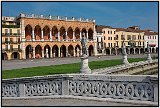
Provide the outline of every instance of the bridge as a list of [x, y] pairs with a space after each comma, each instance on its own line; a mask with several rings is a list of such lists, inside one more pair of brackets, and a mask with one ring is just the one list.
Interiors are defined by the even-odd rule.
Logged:
[[66, 106], [64, 105], [71, 106], [85, 106], [83, 105], [90, 106], [129, 106], [133, 105], [142, 106], [158, 106], [158, 76], [156, 75], [116, 75], [94, 74], [64, 74], [62, 75], [58, 75], [40, 76], [24, 78], [4, 79], [2, 81], [2, 105], [5, 106], [32, 106]]

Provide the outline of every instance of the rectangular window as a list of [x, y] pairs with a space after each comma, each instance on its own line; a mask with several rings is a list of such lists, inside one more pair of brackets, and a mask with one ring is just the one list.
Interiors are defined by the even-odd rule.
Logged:
[[5, 38], [5, 43], [8, 44], [8, 38]]
[[125, 36], [123, 35], [121, 35], [121, 39], [124, 40], [125, 40]]
[[116, 40], [118, 40], [118, 35], [116, 35]]
[[110, 43], [108, 43], [108, 47], [110, 47]]
[[104, 47], [106, 47], [106, 43], [104, 43]]
[[105, 37], [104, 35], [104, 39], [105, 41]]
[[13, 50], [13, 45], [10, 45], [10, 50]]
[[108, 37], [108, 40], [110, 40], [110, 37]]
[[133, 35], [132, 38], [132, 40], [136, 40], [136, 35]]
[[12, 35], [12, 29], [10, 29], [10, 35]]
[[115, 35], [115, 30], [114, 33]]
[[112, 30], [111, 33], [112, 35]]
[[114, 43], [114, 47], [116, 47], [116, 43]]
[[10, 38], [10, 42], [13, 43], [13, 38]]
[[156, 40], [156, 35], [155, 38]]
[[5, 45], [5, 50], [8, 50], [8, 45]]
[[109, 35], [109, 30], [108, 33]]
[[131, 35], [127, 35], [127, 40], [130, 40], [131, 39]]
[[5, 29], [5, 35], [8, 35], [8, 29]]
[[118, 47], [118, 43], [117, 41], [117, 45]]
[[111, 46], [112, 48], [112, 44], [111, 42]]
[[112, 37], [110, 37], [111, 39], [112, 41]]

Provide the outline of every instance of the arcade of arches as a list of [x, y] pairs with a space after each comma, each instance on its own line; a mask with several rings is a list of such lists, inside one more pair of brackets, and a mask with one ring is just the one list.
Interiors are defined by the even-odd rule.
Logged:
[[[51, 46], [47, 44], [47, 46], [46, 44], [43, 48], [41, 45], [38, 45], [34, 47], [30, 45], [27, 45], [25, 49], [26, 55], [25, 53], [26, 59], [35, 58], [46, 58], [61, 57], [79, 57], [82, 53], [82, 51], [80, 45], [78, 44], [75, 46], [71, 45], [71, 44], [68, 46], [63, 45], [59, 46], [55, 45]], [[88, 51], [88, 55], [91, 56], [95, 55], [94, 54], [94, 49], [93, 45], [89, 45]]]
[[92, 28], [87, 29], [85, 28], [79, 29], [81, 28], [76, 27], [74, 30], [72, 27], [67, 28], [63, 27], [63, 26], [58, 29], [58, 27], [54, 26], [51, 28], [49, 28], [46, 24], [46, 26], [42, 28], [41, 26], [37, 25], [34, 27], [30, 27], [32, 26], [28, 24], [28, 25], [25, 26], [25, 37], [26, 41], [32, 41], [30, 40], [37, 41], [51, 41], [55, 40], [62, 41], [74, 41], [78, 40], [82, 38], [82, 36], [84, 36], [88, 39], [93, 41], [93, 32]]

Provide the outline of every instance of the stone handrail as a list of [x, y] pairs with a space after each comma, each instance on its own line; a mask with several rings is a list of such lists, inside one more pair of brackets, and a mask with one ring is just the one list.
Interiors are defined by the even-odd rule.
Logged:
[[93, 19], [79, 18], [70, 17], [56, 16], [49, 16], [51, 15], [47, 16], [40, 15], [30, 14], [31, 15], [23, 14], [21, 13], [17, 18], [23, 17], [30, 18], [39, 18], [46, 19], [59, 20], [73, 21], [89, 22], [95, 22], [95, 20]]
[[130, 63], [129, 65], [123, 65], [125, 64], [119, 65], [118, 65], [110, 67], [99, 69], [97, 69], [93, 70], [93, 73], [96, 74], [111, 74], [118, 73], [118, 72], [130, 69], [135, 69], [141, 67], [143, 68], [143, 66], [154, 65], [152, 64], [158, 63], [158, 59], [156, 59], [151, 62], [153, 63], [149, 63], [148, 61], [142, 61]]
[[114, 75], [103, 75], [97, 74], [99, 75], [89, 74], [86, 75], [82, 74], [68, 74], [66, 75], [62, 75], [44, 76], [40, 76], [28, 78], [3, 79], [2, 82], [2, 97], [18, 97], [49, 96], [58, 95], [65, 96], [63, 95], [70, 96], [68, 95], [74, 96], [91, 97], [106, 98], [121, 99], [136, 100], [143, 101], [158, 102], [158, 76], [152, 75], [143, 75], [139, 76], [133, 75], [118, 76]]

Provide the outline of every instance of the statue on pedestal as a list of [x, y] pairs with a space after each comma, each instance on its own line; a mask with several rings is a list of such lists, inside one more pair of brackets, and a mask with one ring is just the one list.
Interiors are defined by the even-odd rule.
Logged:
[[129, 63], [127, 57], [126, 47], [124, 41], [122, 43], [122, 50], [123, 60], [123, 64], [128, 65], [129, 65]]
[[87, 40], [85, 36], [83, 36], [81, 40], [82, 48], [82, 53], [81, 62], [81, 66], [80, 73], [85, 74], [90, 74], [91, 72], [91, 70], [88, 65], [88, 61], [87, 48], [87, 44], [86, 46]]
[[150, 49], [149, 42], [147, 42], [147, 59], [150, 64], [152, 61], [152, 59], [150, 53]]
[[82, 37], [81, 41], [82, 49], [82, 55], [87, 55], [87, 46], [86, 45], [87, 41], [86, 37]]

